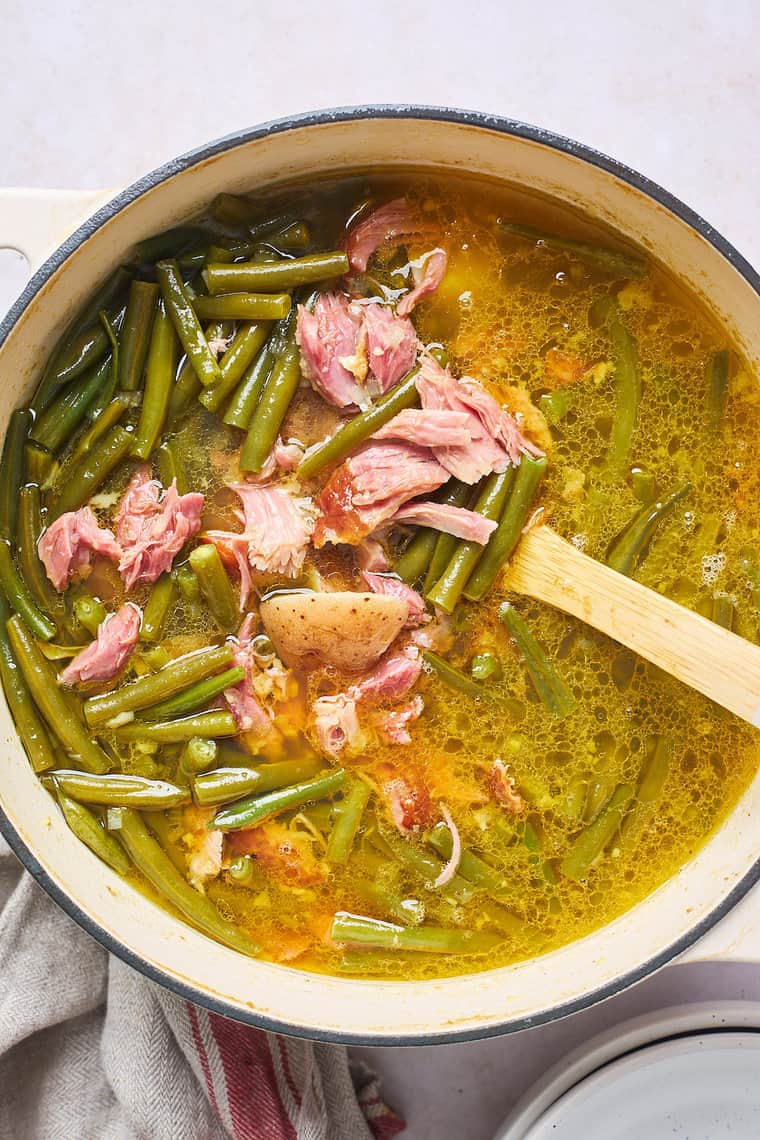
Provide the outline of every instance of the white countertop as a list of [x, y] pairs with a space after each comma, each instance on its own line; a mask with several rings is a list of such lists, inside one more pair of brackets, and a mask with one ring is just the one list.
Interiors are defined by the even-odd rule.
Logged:
[[[81, 0], [31, 0], [7, 13], [0, 48], [0, 186], [89, 188], [124, 185], [165, 160], [212, 138], [291, 112], [362, 102], [420, 102], [487, 110], [543, 126], [612, 154], [667, 187], [711, 222], [755, 264], [760, 264], [760, 157], [759, 6], [752, 0], [641, 0], [637, 5], [552, 0], [530, 5], [488, 0], [463, 8], [449, 0], [393, 0], [362, 6], [355, 0], [323, 0], [321, 4], [274, 6], [231, 0], [216, 6], [193, 0], [133, 0], [129, 5], [98, 5]], [[749, 997], [760, 1000], [760, 971], [756, 966], [695, 964], [671, 969], [593, 1011], [515, 1036], [453, 1046], [363, 1051], [386, 1078], [387, 1097], [408, 1117], [408, 1140], [486, 1140], [528, 1083], [579, 1040], [625, 1016], [672, 1001]], [[1, 285], [0, 309], [20, 283]]]

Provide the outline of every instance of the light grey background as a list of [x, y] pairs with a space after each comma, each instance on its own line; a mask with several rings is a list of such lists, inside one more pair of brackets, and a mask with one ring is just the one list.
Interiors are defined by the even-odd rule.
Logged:
[[[219, 2], [139, 0], [117, 5], [57, 0], [2, 1], [0, 47], [0, 186], [117, 188], [187, 148], [264, 120], [314, 108], [364, 102], [422, 102], [487, 110], [543, 126], [612, 154], [670, 189], [715, 225], [755, 264], [760, 263], [758, 132], [760, 125], [760, 5], [754, 0], [640, 0], [635, 4], [546, 0], [542, 3], [436, 0], [314, 0], [310, 5], [240, 0]], [[758, 968], [694, 966], [671, 971], [595, 1011], [515, 1038], [434, 1049], [371, 1051], [373, 1062], [387, 1074], [388, 1094], [410, 1120], [409, 1140], [485, 1140], [527, 1083], [575, 1043], [597, 1029], [644, 1007], [685, 997], [760, 997]]]

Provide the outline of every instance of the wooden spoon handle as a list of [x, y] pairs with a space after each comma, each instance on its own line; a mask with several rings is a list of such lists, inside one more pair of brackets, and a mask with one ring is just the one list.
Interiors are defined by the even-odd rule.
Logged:
[[547, 603], [593, 626], [748, 722], [760, 728], [760, 648], [707, 619], [581, 553], [547, 526], [538, 526], [524, 534], [503, 581], [507, 588]]

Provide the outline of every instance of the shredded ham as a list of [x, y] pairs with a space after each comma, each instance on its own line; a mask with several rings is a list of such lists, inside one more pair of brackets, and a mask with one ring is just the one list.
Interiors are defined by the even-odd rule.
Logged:
[[370, 257], [387, 241], [414, 236], [423, 232], [428, 228], [404, 198], [398, 198], [386, 203], [352, 226], [344, 240], [344, 245], [352, 272], [365, 273]]
[[452, 851], [449, 859], [433, 883], [434, 888], [439, 888], [449, 883], [455, 876], [458, 870], [462, 852], [461, 840], [455, 823], [447, 807], [442, 802], [439, 806], [441, 814], [450, 832], [452, 839]]
[[436, 291], [445, 273], [447, 265], [447, 256], [444, 250], [437, 248], [424, 256], [422, 272], [415, 275], [415, 286], [398, 303], [396, 311], [399, 316], [408, 316], [419, 302]]
[[98, 628], [95, 640], [73, 658], [59, 676], [60, 684], [72, 685], [78, 682], [100, 682], [110, 680], [120, 672], [128, 660], [137, 642], [141, 625], [141, 614], [139, 609], [128, 601], [115, 613], [107, 616]]
[[371, 537], [367, 537], [360, 542], [356, 548], [357, 561], [360, 569], [364, 572], [373, 574], [382, 573], [390, 569], [390, 564], [384, 548], [380, 541]]
[[496, 800], [506, 808], [513, 815], [519, 814], [524, 808], [524, 802], [516, 788], [515, 780], [502, 760], [497, 758], [494, 762], [488, 778], [488, 785]]
[[478, 513], [469, 509], [446, 504], [416, 501], [402, 507], [393, 517], [394, 522], [430, 527], [461, 539], [485, 545], [498, 524]]
[[128, 591], [138, 584], [155, 582], [160, 575], [171, 568], [175, 556], [199, 530], [204, 501], [203, 494], [195, 492], [179, 495], [175, 478], [165, 491], [157, 480], [152, 479], [148, 465], [142, 465], [134, 475], [119, 505], [116, 520], [116, 537], [121, 549], [119, 570]]
[[408, 726], [418, 719], [424, 709], [424, 702], [422, 696], [417, 694], [399, 708], [385, 712], [376, 713], [374, 719], [374, 725], [380, 737], [384, 742], [399, 745], [411, 744], [411, 737]]
[[121, 557], [121, 548], [111, 531], [100, 527], [92, 510], [88, 505], [76, 511], [64, 513], [45, 530], [38, 541], [37, 550], [49, 579], [57, 591], [63, 592], [75, 576], [85, 576], [89, 573], [91, 555], [100, 555], [116, 561]]
[[383, 790], [387, 798], [391, 817], [396, 827], [402, 835], [408, 836], [418, 832], [429, 825], [434, 812], [429, 794], [421, 779], [408, 775], [396, 776], [384, 783]]
[[364, 570], [362, 576], [368, 587], [374, 593], [397, 598], [407, 605], [408, 615], [405, 624], [405, 628], [414, 628], [425, 623], [431, 619], [431, 615], [427, 613], [424, 600], [420, 594], [395, 575], [384, 573], [376, 573]]

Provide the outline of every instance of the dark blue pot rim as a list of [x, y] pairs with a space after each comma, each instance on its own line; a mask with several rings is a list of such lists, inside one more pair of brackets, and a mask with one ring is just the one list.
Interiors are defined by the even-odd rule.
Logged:
[[[126, 188], [84, 222], [35, 273], [0, 325], [0, 346], [45, 283], [90, 236], [137, 198], [179, 173], [234, 148], [271, 135], [326, 124], [373, 119], [413, 119], [444, 122], [475, 127], [534, 142], [582, 160], [617, 177], [665, 207], [708, 241], [760, 295], [760, 276], [744, 257], [712, 226], [673, 195], [629, 167], [585, 145], [537, 127], [498, 116], [452, 108], [417, 105], [372, 105], [323, 110], [276, 120], [225, 137], [173, 159]], [[314, 1029], [283, 1022], [211, 996], [151, 965], [94, 921], [50, 877], [0, 809], [0, 831], [27, 870], [58, 905], [106, 949], [140, 972], [179, 996], [226, 1017], [270, 1031], [334, 1044], [400, 1046], [446, 1044], [497, 1036], [541, 1025], [580, 1011], [626, 989], [681, 955], [726, 915], [760, 879], [760, 857], [739, 881], [726, 898], [682, 937], [634, 969], [584, 995], [529, 1016], [522, 1016], [503, 1024], [431, 1033], [416, 1032], [399, 1036]]]

